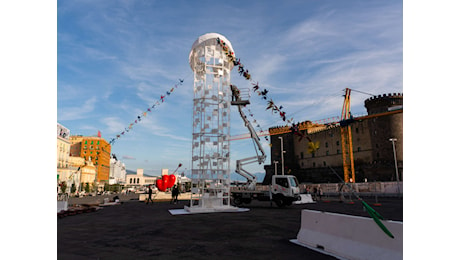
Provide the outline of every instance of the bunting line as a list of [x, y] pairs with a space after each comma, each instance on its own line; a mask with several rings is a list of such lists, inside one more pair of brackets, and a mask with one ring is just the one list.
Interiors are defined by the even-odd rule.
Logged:
[[158, 106], [165, 102], [165, 98], [166, 98], [170, 96], [174, 91], [176, 89], [183, 84], [184, 80], [185, 79], [179, 79], [179, 82], [172, 87], [172, 88], [165, 92], [165, 94], [160, 95], [160, 98], [155, 102], [154, 102], [152, 106], [147, 108], [146, 110], [139, 115], [138, 115], [136, 119], [127, 126], [124, 130], [109, 141], [109, 144], [112, 145], [114, 144], [116, 140], [117, 140], [126, 134], [133, 129], [133, 126], [141, 122], [142, 118], [142, 117], [146, 117], [148, 113], [152, 112], [153, 109]]
[[[305, 137], [311, 143], [312, 141], [308, 136], [303, 133], [299, 131], [299, 123], [295, 124], [293, 118], [288, 119], [286, 112], [282, 110], [283, 106], [276, 105], [272, 98], [268, 97], [268, 90], [264, 88], [263, 91], [258, 82], [254, 81], [249, 71], [245, 68], [240, 59], [235, 57], [234, 52], [230, 51], [225, 42], [219, 38], [217, 38], [216, 41], [222, 48], [229, 59], [230, 62], [233, 62], [234, 66], [238, 66], [238, 71], [241, 77], [242, 76], [247, 80], [251, 82], [253, 91], [259, 95], [263, 100], [267, 101], [267, 105], [266, 110], [271, 110], [272, 114], [278, 114], [283, 121], [293, 125], [291, 125], [290, 129], [294, 135], [299, 136], [299, 143]], [[310, 150], [315, 151], [319, 148], [319, 144], [310, 144]]]

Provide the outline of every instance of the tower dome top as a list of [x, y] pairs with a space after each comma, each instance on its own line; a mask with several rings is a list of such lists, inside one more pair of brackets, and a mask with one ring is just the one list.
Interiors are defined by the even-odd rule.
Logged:
[[212, 40], [211, 45], [217, 45], [217, 38], [224, 41], [226, 46], [229, 48], [229, 51], [234, 53], [234, 51], [230, 41], [224, 36], [220, 34], [216, 33], [206, 33], [206, 34], [199, 36], [197, 40], [193, 43], [192, 48], [189, 55], [189, 63], [193, 71], [194, 67], [193, 62], [193, 54], [196, 48], [201, 45], [206, 43], [208, 41]]

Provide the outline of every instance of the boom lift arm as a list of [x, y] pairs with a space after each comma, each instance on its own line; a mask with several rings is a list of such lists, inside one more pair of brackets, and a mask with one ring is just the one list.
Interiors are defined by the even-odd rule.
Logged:
[[232, 100], [231, 104], [238, 106], [238, 110], [242, 119], [243, 119], [245, 125], [248, 129], [252, 140], [254, 144], [260, 152], [260, 156], [256, 148], [256, 156], [251, 157], [239, 160], [236, 161], [236, 172], [247, 179], [247, 190], [255, 190], [256, 182], [256, 176], [243, 169], [243, 166], [252, 163], [257, 162], [260, 164], [265, 163], [266, 155], [262, 146], [260, 142], [260, 139], [252, 125], [247, 118], [242, 109], [246, 105], [250, 104], [249, 100], [241, 100], [240, 92], [236, 86], [231, 85], [232, 93]]

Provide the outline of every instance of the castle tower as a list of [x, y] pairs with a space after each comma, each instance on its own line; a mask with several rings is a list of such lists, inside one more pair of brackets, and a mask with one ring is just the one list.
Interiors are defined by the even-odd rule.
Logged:
[[368, 112], [368, 115], [380, 114], [382, 116], [371, 118], [369, 124], [369, 130], [371, 137], [372, 149], [372, 156], [376, 163], [381, 163], [390, 166], [394, 164], [394, 153], [392, 143], [388, 140], [392, 138], [396, 139], [395, 146], [395, 150], [397, 159], [397, 163], [400, 174], [399, 178], [402, 180], [403, 158], [403, 113], [396, 113], [403, 109], [403, 93], [390, 93], [371, 97], [365, 100], [365, 106]]
[[[230, 133], [230, 73], [234, 65], [225, 52], [234, 52], [231, 43], [223, 36], [216, 33], [208, 33], [201, 36], [194, 42], [189, 57], [189, 62], [194, 74], [193, 120], [192, 147], [192, 169], [191, 173], [192, 185], [192, 191], [190, 207], [185, 206], [185, 210], [192, 212], [202, 212], [225, 211], [234, 209], [230, 205], [230, 147], [229, 143]], [[224, 51], [217, 39], [224, 40], [228, 49]]]

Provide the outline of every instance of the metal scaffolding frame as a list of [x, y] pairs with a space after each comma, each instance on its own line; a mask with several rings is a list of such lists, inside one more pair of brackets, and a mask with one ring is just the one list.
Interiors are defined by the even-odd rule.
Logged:
[[191, 173], [192, 189], [190, 205], [186, 210], [197, 212], [206, 212], [231, 208], [230, 203], [230, 102], [231, 95], [230, 90], [230, 73], [234, 63], [230, 61], [221, 47], [217, 43], [217, 38], [225, 39], [229, 43], [222, 35], [211, 33], [199, 37], [193, 46], [190, 55], [190, 65], [194, 73], [194, 83], [192, 143], [192, 168]]

